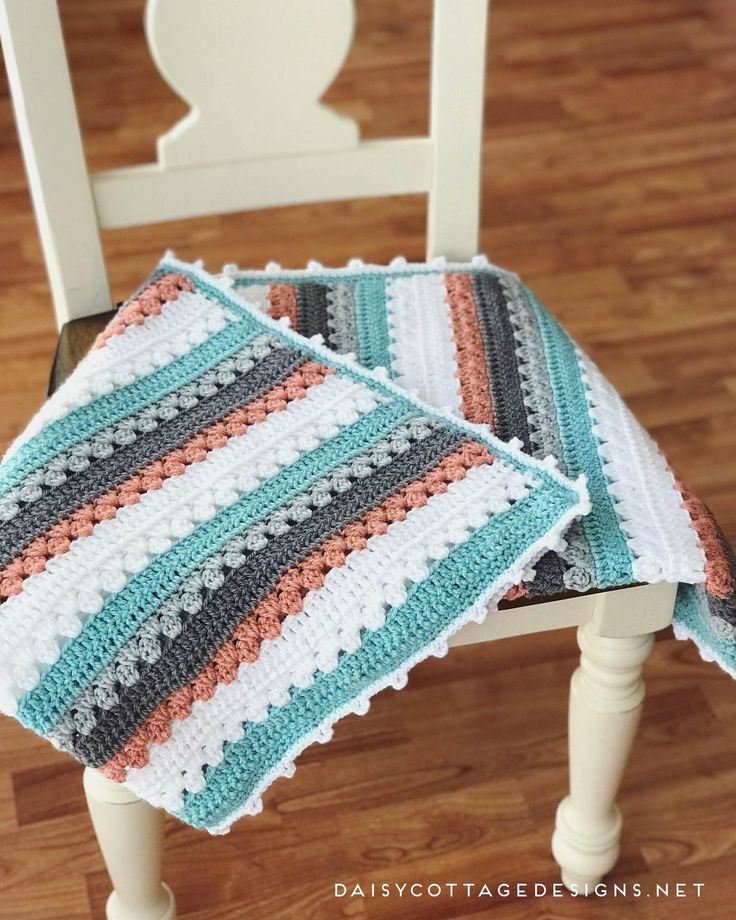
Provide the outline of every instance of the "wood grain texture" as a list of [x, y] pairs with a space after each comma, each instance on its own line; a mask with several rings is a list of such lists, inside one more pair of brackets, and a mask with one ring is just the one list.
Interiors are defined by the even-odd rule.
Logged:
[[48, 389], [49, 396], [67, 379], [79, 362], [91, 348], [98, 334], [102, 332], [107, 324], [115, 315], [114, 310], [73, 320], [65, 324], [60, 331], [52, 361]]
[[[615, 918], [626, 908], [634, 918], [730, 918], [736, 853], [736, 694], [732, 680], [700, 660], [693, 646], [662, 636], [645, 670], [649, 693], [641, 729], [620, 800], [626, 823], [617, 882], [705, 882], [701, 899], [604, 898], [591, 905], [579, 899], [333, 899], [334, 882], [553, 882], [557, 876], [548, 850], [553, 811], [566, 786], [565, 723], [567, 682], [576, 660], [571, 630], [454, 650], [448, 658], [420, 666], [403, 692], [379, 695], [367, 716], [340, 724], [332, 744], [307, 750], [294, 779], [270, 790], [263, 815], [240, 822], [228, 837], [213, 838], [169, 821], [166, 879], [175, 889], [184, 920], [368, 918], [415, 920], [419, 918]], [[687, 481], [709, 503], [733, 539], [736, 534], [736, 95], [736, 8], [726, 0], [623, 0], [616, 4], [495, 0], [491, 8], [482, 245], [493, 260], [522, 274], [611, 379]], [[0, 720], [0, 919], [5, 920], [85, 920], [102, 917], [108, 883], [83, 806], [80, 768], [11, 721]], [[397, 254], [422, 257], [425, 207], [418, 197], [289, 208], [109, 232], [104, 237], [114, 298], [128, 296], [167, 248], [216, 268], [226, 260], [259, 267], [271, 258], [296, 267], [313, 258], [336, 265], [355, 255], [382, 262]], [[156, 75], [143, 40], [140, 0], [60, 0], [89, 163], [96, 169], [151, 160], [156, 135], [183, 115], [183, 106]], [[0, 108], [0, 443], [12, 438], [44, 397], [55, 341], [51, 306], [5, 85]], [[342, 74], [327, 95], [331, 104], [360, 121], [364, 137], [426, 132], [430, 25], [428, 0], [357, 0], [358, 36]]]

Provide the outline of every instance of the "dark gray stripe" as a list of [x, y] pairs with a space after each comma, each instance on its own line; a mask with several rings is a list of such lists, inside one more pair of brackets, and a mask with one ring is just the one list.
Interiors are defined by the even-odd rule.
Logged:
[[514, 437], [519, 437], [527, 448], [531, 445], [517, 362], [516, 351], [517, 344], [509, 317], [503, 287], [496, 276], [484, 272], [473, 275], [473, 286], [491, 386], [496, 435], [502, 440], [507, 441]]
[[38, 500], [64, 483], [70, 474], [79, 473], [91, 464], [112, 455], [116, 445], [124, 445], [138, 440], [141, 434], [158, 428], [160, 419], [170, 419], [192, 408], [203, 398], [211, 398], [216, 392], [233, 383], [236, 378], [247, 373], [273, 350], [284, 346], [267, 333], [256, 336], [245, 345], [196, 377], [134, 412], [73, 445], [30, 474], [0, 499], [0, 520], [7, 521], [16, 517]]
[[564, 574], [567, 569], [567, 565], [556, 552], [548, 551], [534, 564], [535, 576], [532, 582], [527, 585], [528, 596], [535, 597], [558, 594], [566, 590], [564, 579]]
[[327, 297], [328, 287], [322, 284], [310, 283], [302, 283], [297, 286], [297, 305], [298, 331], [307, 338], [317, 334], [323, 335], [326, 344], [328, 342], [329, 332], [327, 306]]
[[241, 620], [271, 591], [282, 574], [316, 550], [324, 541], [407, 484], [421, 477], [465, 440], [463, 435], [451, 429], [440, 429], [325, 507], [316, 509], [310, 518], [269, 543], [264, 549], [253, 553], [242, 567], [234, 572], [221, 588], [209, 594], [199, 614], [187, 621], [179, 636], [169, 643], [161, 657], [153, 664], [141, 663], [139, 681], [132, 686], [119, 688], [120, 704], [101, 713], [96, 728], [88, 735], [78, 735], [72, 749], [76, 756], [88, 764], [99, 766], [112, 757], [160, 702], [174, 691], [187, 685], [203, 668]]
[[108, 458], [94, 463], [86, 470], [70, 476], [67, 481], [28, 507], [27, 511], [0, 528], [0, 565], [7, 565], [29, 542], [42, 534], [55, 523], [81, 506], [93, 500], [127, 479], [135, 472], [182, 444], [191, 436], [225, 416], [236, 407], [246, 404], [269, 390], [307, 359], [297, 349], [275, 349], [246, 374], [208, 399], [201, 400], [195, 407], [159, 425], [157, 429], [138, 438], [134, 443], [120, 447]]
[[723, 623], [728, 628], [729, 632], [736, 628], [736, 593], [732, 593], [723, 599], [709, 594], [704, 589], [704, 596], [707, 603], [710, 616], [714, 622], [711, 625], [714, 630], [718, 632], [718, 624]]

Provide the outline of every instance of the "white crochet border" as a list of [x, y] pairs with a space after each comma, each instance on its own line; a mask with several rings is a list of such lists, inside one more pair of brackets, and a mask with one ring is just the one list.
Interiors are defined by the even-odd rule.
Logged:
[[[526, 454], [517, 438], [506, 444], [495, 438], [488, 426], [470, 423], [442, 410], [427, 406], [414, 394], [392, 384], [385, 373], [367, 371], [354, 361], [338, 355], [322, 345], [321, 336], [310, 339], [310, 350], [327, 363], [350, 371], [354, 379], [377, 383], [380, 389], [404, 400], [414, 401], [419, 409], [449, 422], [455, 427], [486, 443], [499, 458], [514, 458], [526, 472], [542, 471], [577, 499], [548, 532], [523, 553], [509, 569], [499, 577], [467, 611], [452, 624], [429, 646], [413, 656], [392, 674], [379, 680], [348, 705], [331, 714], [317, 730], [302, 738], [261, 784], [260, 790], [265, 789], [276, 777], [289, 773], [289, 761], [321, 735], [326, 741], [325, 732], [341, 717], [357, 710], [367, 711], [369, 698], [387, 685], [401, 685], [409, 669], [431, 654], [445, 654], [447, 638], [472, 619], [481, 622], [487, 614], [489, 605], [495, 605], [508, 589], [519, 582], [528, 566], [545, 552], [559, 545], [564, 532], [573, 520], [588, 513], [590, 506], [584, 474], [573, 481], [559, 473], [556, 459], [552, 456], [539, 460]], [[204, 271], [201, 261], [193, 265], [177, 260], [171, 253], [159, 264], [184, 271], [222, 294], [225, 300], [237, 310], [243, 310], [243, 304], [232, 289], [235, 281], [232, 277], [214, 276]], [[470, 263], [448, 263], [441, 259], [429, 264], [412, 265], [395, 259], [388, 268], [350, 264], [342, 273], [373, 272], [379, 269], [388, 272], [400, 269], [435, 272], [439, 269], [459, 269], [491, 265], [482, 257], [477, 257]], [[259, 318], [263, 328], [272, 328], [299, 347], [303, 347], [304, 339], [282, 323], [261, 314]], [[251, 811], [256, 801], [260, 809], [260, 793], [254, 793], [249, 799]], [[314, 263], [303, 274], [322, 272], [322, 267]], [[249, 809], [245, 808], [232, 817], [231, 822]], [[220, 833], [229, 828], [229, 824], [220, 828]]]
[[[449, 261], [443, 256], [438, 256], [427, 262], [409, 262], [402, 256], [397, 256], [387, 264], [367, 263], [357, 258], [350, 259], [346, 265], [341, 267], [326, 267], [318, 261], [310, 260], [305, 269], [286, 269], [276, 262], [269, 262], [264, 269], [242, 269], [232, 262], [223, 266], [222, 274], [238, 283], [241, 279], [249, 281], [256, 281], [266, 275], [278, 273], [284, 276], [308, 279], [316, 274], [324, 274], [335, 277], [368, 274], [390, 274], [398, 272], [409, 272], [413, 274], [434, 273], [441, 271], [462, 271], [470, 268], [492, 271], [519, 280], [518, 275], [490, 262], [484, 254], [477, 254], [465, 262]], [[201, 261], [193, 264], [201, 266]], [[171, 259], [175, 258], [171, 252]]]
[[733, 678], [736, 679], [736, 668], [726, 661], [720, 656], [699, 636], [682, 623], [675, 620], [672, 625], [675, 638], [682, 641], [691, 640], [698, 650], [700, 657], [704, 662], [716, 664]]

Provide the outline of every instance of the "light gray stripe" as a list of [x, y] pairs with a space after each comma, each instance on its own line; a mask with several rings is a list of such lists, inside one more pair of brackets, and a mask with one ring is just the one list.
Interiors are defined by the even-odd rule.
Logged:
[[[517, 361], [531, 444], [530, 452], [541, 460], [550, 455], [554, 456], [564, 471], [564, 461], [556, 411], [543, 342], [535, 317], [526, 295], [526, 290], [513, 275], [501, 275], [500, 281], [506, 293], [509, 318], [515, 333]], [[594, 586], [596, 574], [594, 557], [580, 522], [574, 522], [565, 534], [566, 549], [558, 554], [565, 563], [564, 571], [541, 559], [537, 567], [537, 576], [530, 587], [530, 594], [559, 593], [565, 590], [585, 591]]]
[[524, 288], [514, 277], [501, 277], [501, 282], [507, 293], [510, 319], [515, 332], [517, 364], [519, 369], [521, 388], [527, 415], [527, 422], [531, 443], [530, 453], [541, 459], [551, 454], [562, 462], [562, 449], [550, 379], [547, 369], [543, 341], [533, 312], [527, 300]]
[[328, 346], [339, 353], [358, 353], [358, 343], [356, 327], [355, 310], [354, 285], [346, 283], [332, 285], [327, 294], [327, 306]]

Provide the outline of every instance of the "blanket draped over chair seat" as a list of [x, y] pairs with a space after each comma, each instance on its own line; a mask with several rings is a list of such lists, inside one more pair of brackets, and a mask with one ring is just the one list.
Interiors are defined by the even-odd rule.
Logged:
[[240, 271], [232, 267], [216, 277], [167, 255], [149, 281], [121, 307], [92, 350], [11, 447], [0, 468], [0, 706], [35, 732], [192, 825], [222, 833], [239, 815], [258, 812], [267, 785], [292, 771], [294, 758], [311, 742], [327, 740], [339, 717], [366, 710], [371, 696], [386, 686], [402, 687], [413, 664], [446, 651], [447, 639], [468, 620], [481, 620], [499, 601], [660, 581], [679, 582], [675, 629], [736, 674], [733, 554], [709, 512], [678, 480], [611, 386], [517, 277], [477, 258], [472, 263], [374, 266], [353, 262], [343, 269]]

